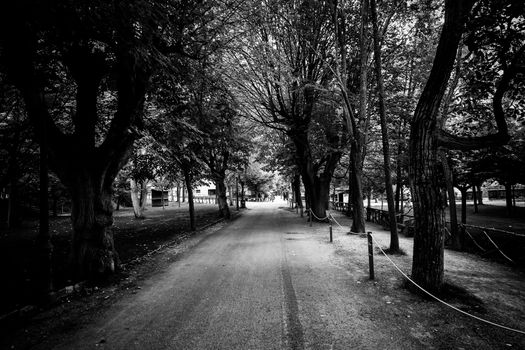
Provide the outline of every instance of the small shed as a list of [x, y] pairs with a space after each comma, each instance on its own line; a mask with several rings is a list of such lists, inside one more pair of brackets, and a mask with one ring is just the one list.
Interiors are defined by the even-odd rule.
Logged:
[[168, 195], [168, 191], [166, 190], [161, 191], [159, 190], [152, 189], [151, 192], [151, 197], [152, 207], [158, 207], [167, 206], [169, 202]]

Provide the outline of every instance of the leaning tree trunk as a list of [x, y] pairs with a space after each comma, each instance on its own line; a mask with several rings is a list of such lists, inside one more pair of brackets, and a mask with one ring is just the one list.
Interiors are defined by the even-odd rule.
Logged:
[[412, 279], [427, 291], [438, 292], [442, 289], [444, 281], [444, 233], [445, 225], [444, 210], [445, 204], [441, 195], [443, 173], [438, 156], [438, 141], [437, 118], [441, 102], [443, 98], [454, 63], [456, 54], [466, 18], [473, 4], [472, 0], [447, 0], [445, 4], [445, 19], [431, 72], [417, 105], [412, 122], [409, 146], [409, 177], [414, 207], [415, 225], [413, 262], [412, 267]]
[[78, 279], [89, 278], [98, 278], [114, 272], [118, 268], [119, 258], [114, 246], [112, 227], [113, 221], [113, 212], [111, 186], [111, 182], [102, 180], [102, 176], [84, 169], [79, 171], [69, 186], [72, 194], [72, 213], [73, 237], [73, 264], [75, 275]]

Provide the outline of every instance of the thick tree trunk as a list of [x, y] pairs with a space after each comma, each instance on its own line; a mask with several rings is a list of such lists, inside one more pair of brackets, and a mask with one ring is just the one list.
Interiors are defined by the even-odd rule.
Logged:
[[[327, 217], [326, 210], [328, 210], [329, 199], [330, 181], [325, 179], [318, 179], [314, 184], [314, 189], [313, 189], [316, 200], [309, 202], [311, 203], [310, 208], [315, 216], [313, 218], [314, 221], [325, 221], [326, 217]], [[316, 213], [325, 213], [319, 215]]]
[[113, 235], [111, 227], [113, 223], [113, 215], [111, 184], [103, 183], [99, 176], [92, 174], [87, 170], [79, 171], [70, 187], [72, 195], [73, 252], [73, 263], [75, 274], [78, 279], [96, 279], [114, 272], [118, 267], [119, 262], [118, 255], [114, 247]]
[[216, 183], [217, 195], [220, 216], [229, 219], [231, 218], [231, 214], [229, 208], [227, 200], [226, 187], [224, 183], [224, 178], [220, 179], [216, 179]]
[[437, 154], [438, 150], [438, 131], [436, 127], [439, 110], [455, 60], [459, 42], [462, 34], [466, 16], [470, 11], [474, 1], [446, 0], [445, 7], [445, 19], [431, 72], [417, 105], [412, 122], [409, 149], [409, 176], [414, 206], [415, 226], [413, 262], [412, 267], [412, 277], [416, 283], [427, 290], [433, 292], [441, 291], [444, 281], [444, 234], [445, 224], [443, 199], [439, 191], [445, 186], [442, 182], [443, 174]]
[[190, 171], [184, 171], [183, 169], [183, 171], [185, 186], [188, 190], [188, 204], [189, 212], [190, 224], [190, 228], [191, 232], [196, 230], [195, 214], [194, 204], [193, 191], [193, 186], [191, 176], [189, 172]]
[[390, 252], [399, 252], [399, 241], [397, 227], [396, 214], [394, 204], [394, 197], [391, 173], [389, 140], [387, 123], [386, 118], [385, 95], [382, 73], [382, 69], [380, 43], [379, 33], [377, 21], [377, 13], [375, 0], [370, 0], [371, 10], [371, 18], [373, 30], [375, 66], [378, 89], [379, 101], [379, 110], [382, 138], [384, 164], [385, 184], [387, 197], [390, 232]]

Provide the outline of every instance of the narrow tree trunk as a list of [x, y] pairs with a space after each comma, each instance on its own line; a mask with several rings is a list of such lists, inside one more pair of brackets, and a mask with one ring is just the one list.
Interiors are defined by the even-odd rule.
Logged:
[[463, 248], [461, 243], [460, 234], [459, 236], [457, 217], [457, 210], [453, 182], [453, 175], [446, 157], [444, 151], [440, 151], [440, 158], [443, 169], [446, 186], [446, 190], [448, 194], [448, 202], [450, 222], [451, 229], [452, 247], [453, 249], [460, 250]]
[[[190, 228], [191, 232], [196, 230], [195, 214], [194, 204], [193, 191], [193, 186], [191, 176], [188, 170], [183, 170], [185, 185], [185, 186], [188, 190], [188, 204], [189, 212], [190, 224]], [[184, 189], [184, 184], [183, 187]]]
[[474, 213], [478, 213], [478, 198], [477, 194], [476, 187], [474, 184], [472, 187], [472, 192], [474, 208]]
[[379, 112], [381, 128], [384, 164], [385, 183], [387, 198], [389, 219], [390, 235], [390, 252], [399, 252], [399, 241], [397, 227], [392, 180], [391, 176], [390, 153], [388, 130], [386, 118], [385, 95], [382, 73], [382, 69], [380, 43], [379, 33], [377, 21], [377, 13], [375, 0], [370, 0], [371, 12], [371, 18], [373, 29], [373, 35], [375, 63], [379, 101]]
[[466, 224], [467, 210], [467, 191], [468, 187], [460, 187], [461, 195], [462, 210], [461, 211], [461, 222], [462, 224]]
[[505, 182], [505, 192], [506, 204], [507, 214], [509, 217], [513, 216], [513, 205], [512, 186], [510, 182]]
[[365, 226], [365, 220], [362, 184], [362, 164], [360, 160], [363, 154], [357, 149], [351, 150], [350, 156], [351, 160], [350, 183], [350, 195], [352, 206], [352, 220], [351, 233], [364, 233], [366, 229]]
[[481, 185], [477, 185], [477, 190], [479, 198], [478, 197], [479, 201], [479, 205], [484, 205], [483, 200], [483, 193], [481, 187]]
[[368, 88], [368, 79], [367, 75], [368, 67], [368, 15], [369, 5], [368, 0], [361, 0], [361, 21], [359, 47], [360, 53], [360, 76], [359, 80], [360, 84], [359, 99], [359, 121], [360, 126], [364, 130], [355, 129], [351, 146], [350, 161], [351, 170], [350, 172], [351, 180], [352, 216], [353, 220], [351, 228], [351, 232], [358, 233], [365, 233], [365, 223], [362, 182], [363, 166], [363, 162], [366, 130], [367, 110], [368, 96], [367, 92]]

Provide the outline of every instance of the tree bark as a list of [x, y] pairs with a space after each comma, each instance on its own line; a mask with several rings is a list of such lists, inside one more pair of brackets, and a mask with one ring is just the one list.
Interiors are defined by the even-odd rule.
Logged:
[[476, 185], [472, 185], [472, 192], [474, 208], [474, 213], [478, 213], [478, 197], [477, 192]]
[[395, 209], [390, 160], [390, 152], [388, 130], [386, 118], [385, 95], [382, 73], [381, 53], [379, 33], [377, 21], [377, 12], [375, 0], [370, 0], [371, 14], [371, 20], [373, 28], [374, 55], [375, 59], [375, 65], [379, 102], [379, 112], [381, 128], [384, 164], [385, 183], [387, 198], [389, 219], [390, 235], [390, 252], [399, 252], [399, 242]]
[[481, 187], [481, 185], [477, 185], [477, 191], [479, 198], [478, 196], [479, 201], [479, 205], [484, 205], [483, 200], [483, 193]]
[[74, 182], [70, 184], [72, 195], [73, 252], [73, 265], [75, 273], [78, 279], [97, 279], [113, 272], [118, 268], [119, 262], [118, 255], [114, 246], [112, 229], [113, 219], [112, 195], [111, 190], [112, 181], [105, 181], [102, 176], [87, 169], [78, 169]]
[[130, 192], [134, 213], [136, 219], [144, 219], [144, 213], [145, 204], [147, 196], [147, 186], [143, 181], [138, 182], [134, 179], [130, 178]]
[[231, 214], [229, 208], [227, 200], [227, 191], [226, 187], [224, 183], [224, 178], [220, 179], [216, 178], [215, 183], [216, 181], [217, 196], [220, 215], [222, 217], [229, 219], [231, 218]]
[[195, 215], [194, 203], [193, 192], [193, 183], [190, 172], [187, 170], [183, 170], [184, 180], [185, 182], [185, 186], [188, 190], [188, 206], [189, 210], [190, 226], [190, 230], [195, 232], [196, 228]]
[[444, 231], [445, 225], [443, 200], [439, 190], [445, 186], [442, 182], [443, 174], [437, 154], [438, 150], [438, 131], [436, 127], [439, 110], [455, 60], [456, 54], [466, 19], [473, 5], [474, 0], [445, 0], [445, 18], [431, 72], [417, 105], [412, 122], [409, 147], [409, 176], [414, 206], [415, 225], [414, 246], [412, 273], [413, 280], [426, 290], [433, 292], [440, 292], [444, 282]]
[[510, 217], [512, 217], [514, 213], [513, 207], [513, 203], [512, 186], [510, 182], [505, 182], [505, 191], [506, 205], [507, 215]]
[[457, 214], [457, 209], [454, 188], [453, 174], [451, 170], [447, 159], [443, 151], [440, 151], [439, 154], [444, 174], [445, 181], [448, 200], [449, 213], [451, 230], [452, 248], [458, 250], [462, 250], [462, 244], [459, 233], [458, 229]]
[[39, 271], [37, 285], [38, 294], [44, 302], [52, 291], [53, 287], [52, 258], [53, 246], [51, 242], [51, 236], [49, 230], [49, 211], [48, 188], [49, 181], [48, 166], [48, 156], [45, 132], [42, 132], [40, 143], [40, 166], [39, 203], [39, 232], [37, 241], [39, 257], [38, 262]]
[[301, 189], [300, 184], [301, 180], [300, 175], [296, 173], [294, 176], [292, 183], [293, 195], [293, 197], [295, 201], [297, 207], [300, 212], [300, 216], [304, 218], [304, 214], [303, 212], [304, 208], [301, 196]]

